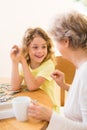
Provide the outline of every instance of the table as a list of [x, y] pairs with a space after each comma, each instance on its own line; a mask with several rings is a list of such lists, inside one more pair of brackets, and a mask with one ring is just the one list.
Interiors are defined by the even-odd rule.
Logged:
[[[6, 119], [0, 120], [0, 129], [3, 130], [41, 130], [41, 128], [47, 123], [44, 121], [38, 121], [34, 119], [29, 119], [28, 121], [24, 122], [20, 122], [18, 121], [14, 118], [10, 118]], [[51, 108], [53, 107], [52, 101], [51, 100], [47, 94], [43, 91], [39, 89], [40, 90], [33, 91], [31, 92], [27, 91], [23, 91], [14, 95], [15, 96], [23, 96], [21, 95], [26, 96], [28, 96], [35, 100], [38, 100], [39, 103], [46, 105]], [[4, 80], [2, 81], [5, 81], [7, 83], [6, 79]]]

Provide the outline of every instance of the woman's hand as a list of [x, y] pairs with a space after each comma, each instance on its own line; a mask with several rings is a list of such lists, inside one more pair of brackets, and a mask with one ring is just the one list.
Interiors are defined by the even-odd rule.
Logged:
[[51, 76], [59, 86], [63, 86], [61, 85], [65, 83], [65, 77], [64, 73], [59, 70], [55, 70], [51, 75]]
[[29, 106], [28, 111], [29, 116], [34, 118], [38, 120], [44, 120], [49, 122], [52, 114], [52, 110], [49, 108], [41, 104], [35, 103], [33, 103]]
[[64, 73], [57, 69], [57, 70], [54, 71], [51, 75], [51, 76], [59, 86], [68, 91], [70, 86], [69, 84], [65, 83], [65, 77]]

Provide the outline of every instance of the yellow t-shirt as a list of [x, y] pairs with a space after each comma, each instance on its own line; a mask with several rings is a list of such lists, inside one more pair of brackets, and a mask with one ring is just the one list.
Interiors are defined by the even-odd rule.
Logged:
[[[55, 69], [55, 68], [54, 64], [52, 60], [49, 60], [41, 64], [38, 68], [34, 69], [31, 69], [29, 65], [29, 68], [30, 70], [35, 77], [40, 77], [38, 76], [43, 77], [47, 80], [40, 86], [40, 90], [41, 89], [47, 93], [50, 97], [53, 103], [53, 106], [55, 111], [59, 111], [58, 102], [57, 94], [56, 87], [58, 87], [58, 86], [54, 80], [52, 79], [50, 75], [51, 75], [51, 74]], [[25, 76], [23, 74], [23, 70], [22, 72], [21, 70], [20, 75]]]

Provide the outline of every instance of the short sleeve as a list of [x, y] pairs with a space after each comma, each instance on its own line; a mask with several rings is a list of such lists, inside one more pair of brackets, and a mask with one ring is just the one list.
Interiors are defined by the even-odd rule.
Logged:
[[40, 69], [38, 75], [36, 76], [41, 76], [46, 78], [48, 80], [52, 80], [51, 76], [50, 76], [53, 71], [54, 71], [55, 67], [54, 63], [50, 60], [46, 61], [48, 62], [43, 63], [43, 65], [38, 69]]

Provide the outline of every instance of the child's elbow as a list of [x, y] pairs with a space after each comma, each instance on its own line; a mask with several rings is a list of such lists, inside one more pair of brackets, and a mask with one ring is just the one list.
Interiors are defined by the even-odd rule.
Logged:
[[33, 87], [27, 86], [29, 91], [34, 91], [38, 89], [36, 86], [31, 86]]

